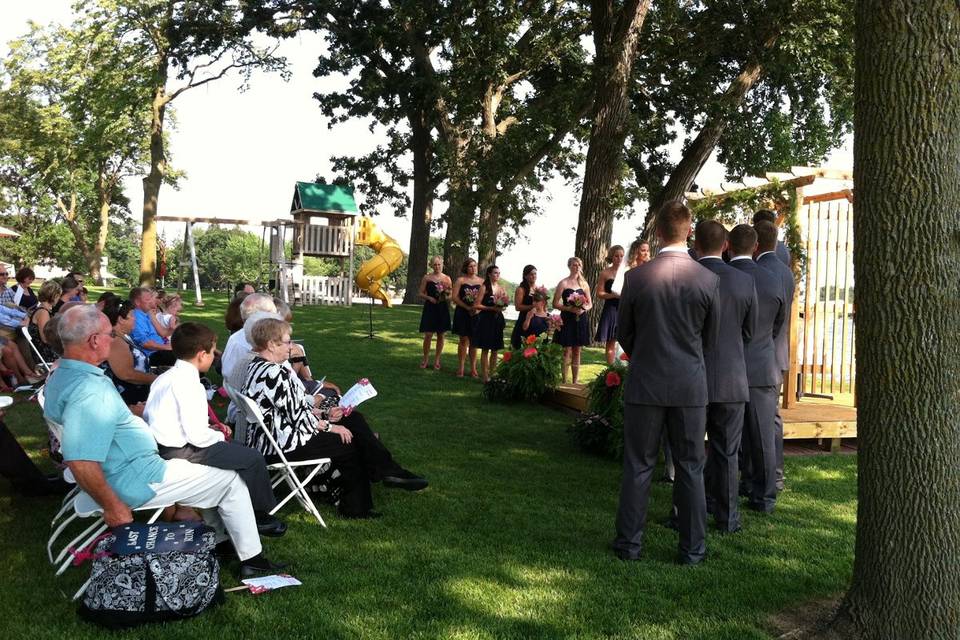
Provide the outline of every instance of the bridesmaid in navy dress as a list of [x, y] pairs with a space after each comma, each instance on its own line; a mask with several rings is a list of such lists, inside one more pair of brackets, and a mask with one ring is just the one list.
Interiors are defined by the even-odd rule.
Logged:
[[516, 287], [514, 305], [519, 314], [511, 334], [511, 345], [515, 350], [521, 347], [521, 336], [525, 319], [529, 312], [533, 307], [533, 297], [532, 293], [535, 288], [537, 273], [536, 267], [532, 265], [526, 265], [523, 270], [523, 277], [521, 283]]
[[455, 305], [453, 320], [452, 331], [459, 336], [458, 353], [458, 377], [463, 377], [466, 357], [469, 353], [471, 375], [475, 378], [479, 377], [476, 367], [476, 349], [471, 341], [475, 316], [473, 306], [478, 297], [483, 280], [477, 276], [477, 262], [470, 257], [464, 261], [461, 270], [461, 275], [454, 284], [452, 290], [452, 299]]
[[548, 291], [543, 287], [534, 289], [532, 296], [533, 302], [533, 307], [526, 315], [521, 331], [521, 342], [530, 335], [538, 336], [548, 331], [549, 326], [548, 313], [546, 307], [548, 296]]
[[450, 296], [452, 285], [450, 278], [442, 272], [443, 260], [438, 256], [434, 256], [431, 261], [432, 273], [425, 275], [420, 284], [419, 295], [424, 301], [419, 327], [419, 331], [424, 334], [423, 345], [423, 358], [419, 368], [424, 369], [427, 365], [433, 335], [436, 334], [436, 346], [434, 364], [434, 370], [441, 370], [441, 356], [444, 345], [444, 335], [451, 327], [449, 308], [447, 301]]
[[502, 307], [495, 304], [497, 297], [506, 301], [507, 297], [502, 286], [498, 284], [501, 270], [495, 265], [491, 265], [486, 268], [485, 276], [478, 299], [474, 304], [474, 309], [478, 311], [472, 341], [475, 347], [481, 349], [480, 359], [483, 382], [488, 382], [497, 363], [497, 352], [505, 347], [503, 337], [505, 325]]
[[605, 343], [606, 362], [610, 365], [614, 364], [616, 353], [616, 333], [618, 309], [620, 294], [612, 291], [612, 286], [623, 262], [624, 254], [623, 246], [615, 245], [608, 250], [606, 261], [611, 265], [602, 271], [601, 271], [595, 294], [595, 298], [604, 300], [604, 304], [598, 324], [595, 341]]
[[[590, 344], [589, 321], [586, 312], [593, 307], [588, 284], [582, 275], [582, 261], [576, 257], [571, 257], [566, 264], [570, 270], [570, 275], [558, 283], [553, 300], [553, 307], [561, 311], [562, 327], [554, 336], [554, 341], [564, 347], [562, 377], [563, 382], [567, 382], [567, 370], [571, 370], [573, 384], [578, 383], [581, 354], [582, 347]], [[582, 300], [582, 305], [576, 305], [572, 300], [576, 293]]]

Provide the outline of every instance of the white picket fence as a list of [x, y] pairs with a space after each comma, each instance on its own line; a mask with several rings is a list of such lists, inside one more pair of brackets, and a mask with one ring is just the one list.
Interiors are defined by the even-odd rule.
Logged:
[[305, 225], [303, 239], [303, 251], [305, 255], [330, 256], [350, 256], [351, 251], [353, 228], [348, 226]]
[[353, 294], [353, 284], [348, 277], [304, 276], [302, 287], [300, 291], [300, 303], [306, 305], [351, 305]]

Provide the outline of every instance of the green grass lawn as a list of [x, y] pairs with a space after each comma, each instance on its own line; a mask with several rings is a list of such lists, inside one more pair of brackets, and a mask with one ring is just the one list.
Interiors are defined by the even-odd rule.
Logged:
[[[676, 533], [658, 524], [670, 510], [670, 485], [654, 485], [643, 562], [623, 563], [608, 553], [617, 503], [620, 471], [617, 463], [583, 455], [572, 447], [565, 430], [572, 416], [540, 405], [491, 405], [481, 400], [479, 382], [454, 377], [456, 343], [448, 342], [443, 371], [419, 370], [418, 307], [374, 309], [376, 340], [366, 340], [366, 307], [296, 309], [293, 337], [304, 339], [315, 376], [326, 375], [345, 390], [357, 377], [369, 376], [381, 394], [362, 407], [370, 422], [403, 465], [428, 477], [432, 486], [417, 495], [374, 486], [375, 503], [385, 516], [377, 521], [341, 521], [330, 506], [320, 506], [330, 528], [325, 529], [290, 505], [283, 513], [291, 527], [286, 537], [264, 543], [269, 556], [294, 563], [291, 572], [305, 585], [264, 595], [228, 594], [227, 605], [173, 628], [152, 625], [117, 637], [169, 639], [171, 632], [194, 638], [476, 638], [767, 638], [766, 617], [780, 610], [843, 591], [851, 574], [856, 510], [856, 460], [852, 455], [787, 458], [788, 487], [772, 517], [745, 512], [743, 532], [730, 536], [708, 533], [708, 561], [698, 567], [675, 566]], [[47, 562], [44, 548], [57, 500], [11, 497], [8, 485], [0, 479], [0, 572], [4, 594], [0, 602], [2, 637], [57, 638], [100, 638], [106, 633], [79, 621], [69, 597], [88, 575], [88, 567], [74, 568], [58, 580]], [[36, 404], [18, 404], [8, 412], [7, 422], [38, 460], [46, 439]], [[224, 297], [211, 296], [205, 309], [187, 308], [185, 318], [204, 320], [223, 334]], [[603, 353], [591, 348], [584, 354], [598, 371]], [[237, 585], [235, 577], [224, 570], [224, 586]]]

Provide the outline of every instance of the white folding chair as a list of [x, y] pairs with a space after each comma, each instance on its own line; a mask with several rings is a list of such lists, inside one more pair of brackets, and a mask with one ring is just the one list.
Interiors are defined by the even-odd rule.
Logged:
[[[262, 413], [256, 403], [250, 398], [227, 386], [228, 394], [234, 398], [240, 410], [245, 416], [249, 425], [256, 425], [264, 434], [273, 450], [281, 461], [266, 466], [271, 473], [271, 484], [274, 489], [284, 481], [291, 490], [270, 513], [272, 515], [281, 509], [290, 499], [295, 497], [307, 512], [316, 517], [322, 526], [326, 527], [324, 520], [307, 492], [306, 487], [309, 483], [325, 466], [331, 464], [331, 458], [326, 458], [298, 461], [288, 461], [265, 424]], [[303, 468], [308, 472], [302, 480], [296, 474], [296, 468]]]
[[34, 343], [27, 327], [21, 327], [21, 333], [29, 346], [38, 365], [43, 367], [48, 375], [52, 370], [52, 366], [47, 362], [45, 360], [40, 353], [37, 347]]

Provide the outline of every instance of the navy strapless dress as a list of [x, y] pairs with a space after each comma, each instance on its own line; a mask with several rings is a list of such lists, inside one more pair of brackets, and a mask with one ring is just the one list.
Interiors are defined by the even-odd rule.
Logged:
[[[456, 306], [453, 317], [452, 332], [458, 335], [463, 336], [472, 337], [476, 317], [466, 310], [459, 306]], [[459, 298], [465, 302], [464, 297], [466, 292], [469, 291], [475, 296], [479, 294], [480, 285], [475, 285], [461, 284], [458, 294]]]
[[[448, 303], [444, 300], [437, 303], [433, 303], [429, 301], [424, 302], [420, 320], [419, 333], [443, 333], [449, 330], [451, 325]], [[428, 281], [426, 285], [426, 294], [436, 299], [438, 295], [437, 288], [437, 283], [433, 281]]]
[[521, 332], [521, 340], [524, 339], [530, 335], [539, 335], [547, 332], [549, 325], [547, 317], [540, 317], [534, 315], [531, 319], [527, 330]]
[[[505, 325], [505, 321], [502, 313], [498, 311], [482, 311], [476, 315], [473, 335], [471, 341], [471, 345], [476, 348], [498, 350], [505, 348], [503, 336]], [[494, 306], [494, 297], [492, 293], [487, 293], [481, 303], [486, 306]]]
[[[601, 314], [598, 324], [595, 340], [599, 342], [616, 341], [616, 334], [619, 298], [606, 299]], [[604, 290], [607, 294], [612, 292], [613, 279], [608, 279], [604, 285]]]
[[[571, 312], [561, 311], [561, 317], [563, 324], [560, 330], [555, 333], [554, 342], [565, 347], [588, 346], [590, 342], [588, 313], [577, 315]], [[579, 288], [575, 289], [565, 288], [560, 296], [565, 307], [568, 303], [568, 298], [573, 293], [584, 294], [583, 289]]]
[[[514, 349], [520, 348], [522, 339], [522, 338], [529, 334], [523, 334], [522, 329], [526, 317], [529, 311], [520, 311], [511, 334], [511, 344]], [[527, 305], [533, 305], [533, 300], [532, 296], [526, 289], [522, 300], [522, 304]]]

